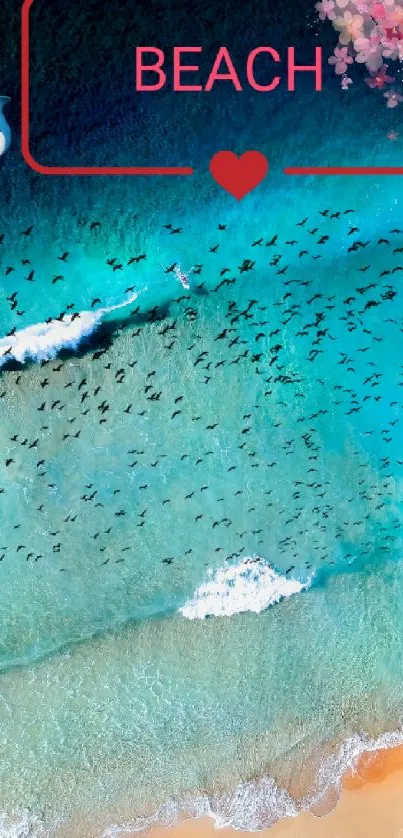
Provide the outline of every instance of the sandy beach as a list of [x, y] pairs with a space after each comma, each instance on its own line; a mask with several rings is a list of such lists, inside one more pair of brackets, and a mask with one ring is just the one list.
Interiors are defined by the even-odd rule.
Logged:
[[[258, 834], [265, 838], [362, 838], [403, 838], [403, 747], [393, 749], [380, 751], [363, 757], [355, 773], [346, 775], [343, 784], [343, 789], [338, 803], [334, 810], [322, 817], [306, 814], [280, 822], [273, 827]], [[156, 829], [147, 834], [153, 838], [213, 838], [218, 834], [219, 838], [245, 838], [252, 833], [243, 833], [229, 829], [216, 830], [211, 819], [202, 819], [198, 821], [188, 821], [169, 829]]]

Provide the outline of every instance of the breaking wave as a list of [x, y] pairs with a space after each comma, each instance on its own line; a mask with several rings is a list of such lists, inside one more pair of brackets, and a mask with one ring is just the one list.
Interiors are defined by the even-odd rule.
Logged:
[[64, 349], [76, 350], [82, 340], [94, 332], [106, 315], [130, 305], [138, 296], [135, 292], [125, 301], [118, 305], [100, 308], [95, 311], [82, 311], [78, 313], [64, 316], [63, 319], [53, 319], [49, 322], [41, 322], [27, 327], [11, 335], [0, 338], [0, 368], [11, 361], [23, 363], [29, 360], [49, 360], [55, 358], [60, 351]]
[[285, 599], [310, 587], [312, 577], [304, 582], [280, 574], [260, 557], [245, 557], [238, 564], [221, 569], [216, 572], [210, 571], [210, 579], [196, 590], [193, 598], [189, 600], [179, 609], [181, 614], [188, 619], [203, 619], [209, 616], [227, 616], [248, 611], [258, 613], [281, 600]]

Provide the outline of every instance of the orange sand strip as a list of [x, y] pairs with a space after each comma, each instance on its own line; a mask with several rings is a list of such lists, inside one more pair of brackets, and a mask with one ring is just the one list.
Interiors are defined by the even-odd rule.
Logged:
[[382, 750], [362, 755], [354, 774], [349, 771], [343, 782], [344, 788], [352, 790], [360, 788], [367, 783], [380, 783], [390, 775], [394, 771], [403, 771], [403, 745], [395, 748]]

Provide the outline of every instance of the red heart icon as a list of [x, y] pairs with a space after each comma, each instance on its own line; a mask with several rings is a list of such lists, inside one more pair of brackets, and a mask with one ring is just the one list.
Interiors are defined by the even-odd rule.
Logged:
[[210, 162], [210, 171], [214, 179], [220, 186], [239, 200], [255, 188], [266, 177], [269, 167], [268, 159], [261, 153], [257, 151], [247, 151], [239, 157], [234, 153], [230, 151], [220, 151], [214, 155]]

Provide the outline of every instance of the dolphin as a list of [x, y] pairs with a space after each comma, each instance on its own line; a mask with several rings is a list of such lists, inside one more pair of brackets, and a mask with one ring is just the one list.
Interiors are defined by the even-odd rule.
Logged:
[[6, 104], [10, 101], [10, 98], [6, 96], [0, 96], [0, 157], [6, 152], [10, 144], [11, 140], [11, 131], [3, 113], [3, 109]]

